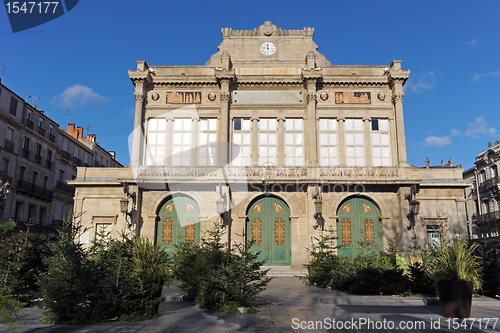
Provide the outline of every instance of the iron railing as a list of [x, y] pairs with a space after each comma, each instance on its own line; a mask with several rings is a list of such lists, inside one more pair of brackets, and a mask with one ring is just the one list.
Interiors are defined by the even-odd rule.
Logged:
[[18, 192], [23, 192], [29, 195], [31, 195], [45, 200], [52, 201], [53, 197], [53, 192], [47, 189], [43, 188], [39, 186], [23, 180], [19, 180], [18, 179], [16, 188]]

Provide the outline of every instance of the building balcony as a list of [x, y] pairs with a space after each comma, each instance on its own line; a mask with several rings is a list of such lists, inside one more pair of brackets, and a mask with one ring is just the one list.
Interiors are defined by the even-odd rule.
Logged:
[[484, 214], [478, 215], [480, 214], [474, 214], [473, 216], [473, 220], [475, 220], [477, 225], [487, 224], [489, 223], [500, 222], [500, 211], [493, 211], [495, 212], [491, 212]]
[[55, 136], [51, 133], [49, 133], [49, 140], [53, 142], [55, 142]]
[[34, 161], [39, 164], [41, 164], [41, 161], [42, 159], [40, 155], [35, 155], [34, 157]]
[[13, 142], [9, 140], [5, 139], [4, 144], [4, 150], [8, 151], [9, 152], [14, 153], [15, 146], [14, 142]]
[[36, 197], [43, 200], [52, 201], [53, 197], [53, 192], [36, 185], [23, 180], [18, 180], [16, 190], [20, 193], [24, 193], [28, 195]]
[[68, 161], [72, 158], [71, 157], [70, 153], [67, 152], [63, 150], [61, 150], [60, 153], [61, 158], [62, 158]]
[[25, 121], [25, 125], [32, 130], [33, 130], [34, 126], [33, 120], [32, 122], [30, 119], [26, 119]]
[[480, 184], [479, 189], [482, 195], [483, 194], [493, 188], [497, 187], [497, 186], [499, 183], [499, 176], [488, 179]]
[[75, 187], [64, 182], [58, 181], [56, 183], [56, 189], [71, 195], [72, 196], [74, 196], [75, 192]]
[[40, 221], [36, 221], [29, 219], [21, 218], [17, 217], [13, 219], [16, 223], [18, 228], [24, 230], [25, 230], [29, 229], [30, 231], [41, 232], [52, 232], [57, 230], [60, 226], [60, 224], [58, 224], [56, 220], [51, 221], [50, 224], [44, 223], [40, 223]]
[[39, 126], [38, 129], [38, 133], [43, 136], [45, 136], [45, 129], [43, 129], [43, 128]]
[[80, 166], [81, 164], [81, 160], [79, 158], [75, 157], [73, 157], [73, 159], [72, 159], [74, 164], [77, 166]]
[[29, 149], [25, 148], [23, 148], [22, 150], [22, 154], [21, 152], [22, 156], [23, 156], [29, 159], [30, 153]]

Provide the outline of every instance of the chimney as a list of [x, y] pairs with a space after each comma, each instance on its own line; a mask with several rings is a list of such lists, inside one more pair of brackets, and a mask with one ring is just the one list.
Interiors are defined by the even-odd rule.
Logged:
[[44, 110], [38, 110], [39, 113], [42, 114], [44, 113]]
[[83, 137], [83, 128], [80, 126], [78, 126], [77, 129], [78, 136]]
[[429, 166], [429, 161], [428, 156], [425, 161], [426, 163], [426, 167], [428, 170]]
[[114, 151], [108, 151], [108, 152], [112, 157], [114, 160], [116, 157], [116, 152]]
[[36, 105], [32, 104], [31, 106], [35, 109], [36, 109]]
[[75, 130], [75, 124], [71, 123], [69, 123], [68, 126], [68, 131], [72, 137], [73, 136], [76, 140], [78, 135], [76, 128]]
[[448, 162], [448, 165], [451, 166], [453, 166], [453, 162], [451, 158], [451, 156]]
[[96, 134], [88, 134], [87, 137], [88, 140], [92, 142], [95, 142], [96, 140]]

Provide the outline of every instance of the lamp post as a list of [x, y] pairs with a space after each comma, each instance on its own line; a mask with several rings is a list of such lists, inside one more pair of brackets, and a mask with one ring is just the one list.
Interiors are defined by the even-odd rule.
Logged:
[[316, 184], [316, 191], [315, 195], [313, 195], [315, 211], [314, 218], [316, 222], [315, 223], [314, 228], [316, 229], [320, 227], [322, 231], [324, 226], [322, 215], [322, 207], [323, 201], [322, 203], [322, 198], [319, 192], [319, 186], [320, 185]]
[[[123, 189], [124, 193], [124, 197], [120, 200], [120, 211], [125, 217], [125, 221], [128, 222], [128, 226], [129, 228], [132, 226], [132, 212], [135, 208], [136, 197], [136, 193], [130, 193], [129, 191], [129, 187], [127, 183], [124, 183]], [[128, 210], [128, 198], [132, 198], [132, 208], [130, 212]], [[131, 219], [130, 223], [127, 218], [127, 217], [131, 217]]]
[[416, 200], [414, 198], [419, 191], [418, 185], [417, 184], [413, 184], [410, 188], [410, 194], [406, 195], [405, 198], [409, 203], [409, 212], [407, 216], [410, 222], [410, 224], [407, 228], [409, 229], [408, 230], [414, 229], [415, 225], [415, 219], [417, 215], [418, 217], [420, 206], [420, 202]]

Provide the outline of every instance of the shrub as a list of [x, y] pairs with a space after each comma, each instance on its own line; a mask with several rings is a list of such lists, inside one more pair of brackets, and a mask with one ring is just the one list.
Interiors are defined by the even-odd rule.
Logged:
[[194, 298], [201, 308], [205, 308], [212, 311], [237, 312], [240, 307], [247, 308], [250, 312], [255, 310], [260, 306], [257, 296], [264, 290], [271, 279], [266, 276], [267, 272], [260, 269], [264, 262], [257, 260], [257, 255], [251, 252], [251, 242], [246, 242], [233, 245], [231, 249], [227, 249], [227, 244], [222, 242], [222, 231], [216, 226], [207, 232], [200, 245], [190, 244], [183, 244], [178, 247], [173, 259], [173, 269], [174, 275], [180, 282], [183, 289]]

